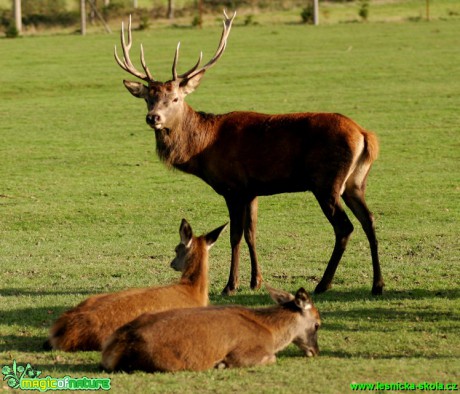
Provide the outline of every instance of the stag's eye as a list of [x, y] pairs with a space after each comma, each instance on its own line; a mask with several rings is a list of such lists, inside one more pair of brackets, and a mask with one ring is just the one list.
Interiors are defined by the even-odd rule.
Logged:
[[172, 101], [175, 103], [177, 103], [179, 99], [178, 98], [178, 97], [174, 98]]

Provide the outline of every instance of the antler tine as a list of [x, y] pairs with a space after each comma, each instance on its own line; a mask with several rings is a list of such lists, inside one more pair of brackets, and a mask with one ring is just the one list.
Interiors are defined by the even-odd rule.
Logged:
[[148, 82], [153, 80], [152, 76], [145, 63], [143, 48], [141, 44], [141, 63], [144, 70], [146, 74], [141, 73], [135, 68], [130, 59], [129, 52], [131, 48], [132, 44], [131, 21], [131, 16], [130, 14], [128, 25], [128, 44], [126, 44], [124, 30], [124, 24], [122, 21], [121, 34], [121, 42], [123, 54], [123, 61], [118, 56], [116, 46], [114, 51], [115, 59], [120, 67], [131, 74], [143, 80]]
[[229, 35], [231, 29], [232, 23], [236, 15], [236, 10], [233, 15], [230, 19], [224, 9], [224, 14], [223, 29], [218, 47], [214, 55], [211, 60], [202, 67], [198, 69], [200, 63], [202, 58], [202, 53], [200, 53], [200, 57], [198, 63], [191, 69], [185, 73], [177, 77], [181, 78], [181, 79], [185, 78], [189, 79], [198, 74], [208, 69], [214, 65], [222, 55], [226, 47], [227, 39]]
[[178, 79], [182, 79], [186, 77], [187, 77], [188, 74], [190, 74], [196, 70], [199, 66], [202, 60], [203, 53], [201, 51], [197, 62], [197, 63], [189, 70], [185, 73], [177, 76]]
[[148, 68], [146, 64], [144, 56], [144, 51], [142, 43], [140, 46], [141, 50], [141, 64], [146, 74], [149, 81], [154, 81], [153, 77]]
[[176, 49], [173, 63], [172, 70], [173, 81], [176, 81], [178, 78], [177, 72], [176, 68], [179, 56], [180, 42], [178, 42]]

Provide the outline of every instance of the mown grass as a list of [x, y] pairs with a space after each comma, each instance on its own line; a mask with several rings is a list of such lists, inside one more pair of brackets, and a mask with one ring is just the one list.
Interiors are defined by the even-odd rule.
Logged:
[[[381, 298], [370, 297], [371, 277], [370, 253], [365, 236], [355, 220], [356, 230], [336, 275], [333, 290], [314, 299], [324, 318], [320, 335], [321, 357], [306, 360], [293, 345], [281, 353], [276, 366], [200, 373], [111, 375], [113, 392], [282, 392], [347, 393], [350, 382], [459, 382], [459, 206], [460, 98], [457, 74], [460, 61], [458, 22], [442, 20], [430, 23], [340, 24], [314, 28], [296, 25], [234, 27], [224, 56], [188, 101], [196, 109], [218, 113], [242, 108], [267, 112], [321, 111], [342, 112], [379, 135], [382, 152], [370, 175], [367, 200], [376, 217], [386, 291]], [[49, 327], [58, 315], [91, 294], [133, 287], [168, 283], [178, 276], [167, 267], [178, 239], [179, 220], [185, 216], [199, 234], [229, 220], [224, 201], [199, 179], [165, 168], [156, 158], [154, 136], [144, 123], [145, 105], [128, 94], [120, 82], [126, 76], [113, 61], [112, 52], [117, 36], [94, 35], [84, 38], [73, 36], [32, 37], [19, 40], [0, 40], [0, 121], [0, 269], [0, 364], [29, 363], [54, 377], [108, 376], [98, 370], [98, 352], [70, 354], [40, 350]], [[260, 198], [258, 243], [264, 278], [271, 285], [294, 291], [302, 285], [311, 292], [324, 271], [333, 243], [333, 232], [311, 194], [301, 193]], [[160, 81], [168, 78], [175, 44], [182, 40], [181, 70], [191, 66], [201, 48], [210, 57], [219, 35], [219, 27], [198, 31], [173, 28], [135, 33], [135, 47], [143, 41], [150, 68]], [[211, 251], [211, 299], [213, 303], [239, 303], [250, 306], [270, 304], [265, 291], [250, 292], [248, 255], [244, 249], [241, 265], [241, 291], [231, 299], [220, 296], [228, 274], [230, 254], [227, 231]]]

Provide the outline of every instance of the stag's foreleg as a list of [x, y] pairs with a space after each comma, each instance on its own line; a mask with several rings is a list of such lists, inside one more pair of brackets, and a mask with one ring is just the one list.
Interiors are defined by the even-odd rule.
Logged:
[[381, 272], [378, 253], [378, 243], [375, 232], [374, 217], [368, 208], [364, 198], [364, 185], [363, 188], [353, 187], [348, 187], [343, 194], [343, 198], [346, 204], [360, 222], [369, 242], [371, 253], [373, 268], [373, 280], [372, 295], [380, 295], [383, 293], [384, 281]]
[[324, 292], [330, 288], [335, 273], [341, 258], [346, 248], [347, 243], [353, 230], [353, 226], [351, 222], [342, 207], [340, 203], [338, 195], [321, 195], [314, 193], [325, 215], [332, 225], [335, 233], [335, 245], [333, 251], [326, 269], [321, 280], [315, 288], [315, 293], [319, 294]]
[[234, 293], [238, 287], [239, 266], [240, 246], [241, 240], [244, 234], [245, 240], [248, 246], [251, 262], [251, 288], [256, 289], [260, 288], [262, 282], [262, 278], [256, 252], [256, 231], [258, 204], [257, 197], [251, 198], [242, 198], [239, 196], [232, 195], [230, 196], [225, 196], [230, 218], [230, 240], [232, 252], [230, 272], [228, 282], [222, 293], [225, 295], [230, 295]]
[[229, 278], [227, 284], [222, 292], [223, 295], [233, 295], [238, 287], [239, 266], [240, 245], [243, 234], [244, 219], [245, 213], [245, 204], [243, 200], [233, 196], [225, 196], [225, 200], [228, 208], [230, 219], [230, 232], [231, 254], [231, 262]]
[[256, 248], [256, 232], [257, 222], [258, 204], [258, 200], [256, 196], [253, 200], [246, 204], [245, 208], [244, 223], [244, 237], [249, 249], [250, 258], [251, 262], [251, 284], [250, 282], [251, 289], [259, 289], [262, 283], [262, 277], [259, 266], [257, 257]]

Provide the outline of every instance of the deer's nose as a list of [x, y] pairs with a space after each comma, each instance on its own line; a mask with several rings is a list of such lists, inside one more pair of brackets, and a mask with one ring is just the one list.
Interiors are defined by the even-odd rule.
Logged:
[[149, 114], [146, 116], [146, 120], [147, 124], [151, 125], [155, 125], [156, 124], [161, 123], [161, 116], [157, 114]]

